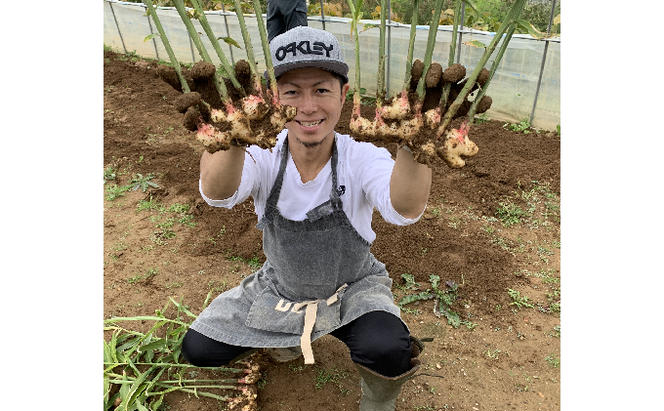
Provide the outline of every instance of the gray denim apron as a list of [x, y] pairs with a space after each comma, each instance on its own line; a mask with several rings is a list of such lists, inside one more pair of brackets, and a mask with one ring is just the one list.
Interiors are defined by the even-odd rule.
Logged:
[[268, 198], [264, 215], [256, 226], [263, 231], [263, 244], [266, 261], [260, 270], [244, 279], [240, 285], [218, 296], [195, 320], [191, 328], [213, 339], [232, 345], [260, 348], [276, 348], [301, 346], [307, 365], [314, 362], [311, 342], [371, 311], [385, 311], [400, 317], [400, 309], [394, 304], [391, 289], [392, 282], [382, 264], [370, 253], [370, 244], [357, 233], [343, 210], [342, 202], [336, 189], [338, 156], [335, 139], [331, 161], [332, 181], [330, 199], [307, 213], [307, 218], [302, 221], [288, 220], [281, 215], [277, 207], [289, 154], [287, 137], [282, 147], [280, 166], [276, 180]]

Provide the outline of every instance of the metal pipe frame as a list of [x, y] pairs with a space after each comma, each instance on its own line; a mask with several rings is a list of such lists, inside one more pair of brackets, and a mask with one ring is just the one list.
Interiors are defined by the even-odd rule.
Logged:
[[[540, 90], [543, 73], [545, 66], [546, 58], [548, 49], [549, 41], [545, 41], [545, 45], [544, 47], [538, 80], [532, 108], [531, 113], [529, 118], [529, 122], [532, 126], [533, 122], [534, 116]], [[547, 29], [547, 36], [550, 35], [550, 32], [555, 11], [556, 0], [552, 0], [552, 5], [549, 23]]]
[[147, 12], [147, 6], [144, 5], [144, 9], [146, 10], [146, 17], [148, 21], [149, 26], [153, 44], [154, 47], [157, 60], [160, 60], [157, 47], [156, 41], [154, 37], [154, 34], [152, 26], [150, 19], [150, 17]]
[[[548, 46], [550, 42], [560, 42], [560, 40], [547, 38], [537, 41], [545, 41], [540, 68], [532, 109], [530, 114], [529, 121], [532, 125], [534, 118], [542, 80], [546, 62], [546, 58], [548, 51]], [[391, 52], [391, 27], [401, 27], [401, 24], [391, 22], [391, 1], [388, 0], [388, 21], [385, 23], [388, 29], [387, 52], [387, 64], [386, 89], [389, 96], [389, 83]], [[459, 38], [456, 59], [457, 63], [460, 63], [462, 36], [465, 33], [472, 33], [473, 29], [464, 29], [463, 24], [465, 13], [465, 4], [462, 4], [462, 17], [460, 27], [458, 31]], [[121, 40], [125, 55], [128, 53], [119, 25], [118, 20], [113, 8], [112, 3], [121, 1], [105, 0], [109, 4], [117, 30]], [[556, 4], [556, 0], [552, 0], [552, 4], [549, 22], [547, 29], [547, 36], [550, 34], [554, 16]], [[226, 16], [235, 13], [226, 12], [222, 2], [222, 8], [223, 12], [216, 12], [211, 14], [219, 14], [224, 16], [227, 35], [230, 36], [228, 22]], [[326, 21], [323, 9], [323, 1], [320, 0], [321, 6], [321, 20], [324, 30]], [[192, 40], [188, 34], [192, 57], [192, 61], [196, 61]], [[159, 59], [158, 51], [154, 37], [153, 42], [157, 59]], [[231, 60], [235, 63], [233, 56], [232, 46], [229, 45]], [[153, 32], [151, 23], [148, 16], [148, 21], [150, 28], [150, 32]], [[439, 27], [437, 30], [448, 31]], [[132, 5], [139, 5], [136, 3], [126, 3]], [[312, 16], [311, 20], [319, 20]], [[144, 9], [146, 5], [141, 5]], [[165, 9], [171, 9], [170, 7]]]
[[112, 12], [113, 17], [122, 43], [123, 49], [125, 54], [127, 54], [127, 51], [122, 34], [117, 20], [116, 15], [112, 6], [112, 4], [109, 0], [109, 6]]
[[325, 30], [325, 22], [324, 9], [324, 5], [323, 0], [320, 0], [320, 6], [321, 6], [320, 10], [322, 22], [323, 30]]

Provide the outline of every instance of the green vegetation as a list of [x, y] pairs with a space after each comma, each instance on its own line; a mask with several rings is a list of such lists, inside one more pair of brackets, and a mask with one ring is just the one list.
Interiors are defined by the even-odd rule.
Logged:
[[486, 113], [482, 113], [480, 114], [475, 116], [473, 120], [473, 123], [476, 124], [482, 124], [488, 121], [489, 121], [489, 119]]
[[158, 274], [158, 269], [156, 268], [150, 268], [146, 273], [142, 275], [140, 274], [134, 276], [128, 279], [129, 284], [133, 284], [144, 281], [147, 281]]
[[[504, 19], [515, 0], [471, 0], [478, 13], [474, 13], [467, 4], [464, 16], [464, 26], [486, 31], [496, 31]], [[549, 22], [552, 2], [548, 1], [540, 1], [528, 0], [520, 17], [530, 23], [541, 32], [546, 32]], [[413, 16], [413, 2], [409, 0], [391, 0], [391, 21], [409, 24]], [[339, 17], [351, 17], [351, 12], [345, 0], [330, 0], [323, 3], [323, 12], [326, 17], [332, 16]], [[365, 0], [359, 6], [364, 19], [380, 19], [380, 0]], [[203, 10], [222, 10], [222, 2], [226, 11], [235, 11], [235, 3], [230, 0], [198, 0]], [[435, 0], [420, 0], [418, 5], [419, 17], [418, 24], [429, 25]], [[452, 0], [445, 0], [440, 18], [440, 25], [451, 25], [454, 17], [454, 5]], [[560, 33], [560, 18], [561, 0], [557, 0], [554, 12], [555, 17], [551, 28], [551, 33]], [[309, 1], [308, 16], [320, 16], [321, 12], [320, 1]], [[240, 2], [240, 6], [244, 14], [254, 12], [251, 2]], [[174, 7], [172, 0], [159, 2], [159, 6]], [[260, 0], [262, 10], [267, 10], [267, 0]], [[529, 32], [525, 27], [519, 27], [516, 32], [521, 33]], [[191, 1], [187, 0], [184, 6], [192, 7]], [[139, 0], [128, 0], [132, 2], [142, 2]]]
[[112, 201], [120, 197], [124, 196], [125, 192], [129, 190], [131, 188], [128, 186], [119, 186], [116, 184], [109, 184], [106, 188], [106, 198], [108, 201]]
[[[488, 223], [495, 221], [500, 221], [504, 227], [508, 227], [523, 223], [527, 223], [530, 229], [536, 229], [541, 226], [548, 227], [555, 223], [560, 223], [560, 207], [558, 195], [551, 191], [549, 182], [540, 183], [539, 181], [533, 180], [529, 189], [523, 189], [519, 183], [520, 191], [514, 192], [513, 196], [505, 198], [499, 202], [495, 212], [497, 219], [484, 217], [482, 218]], [[548, 256], [553, 255], [553, 252], [545, 246], [539, 246], [538, 255], [546, 262], [548, 262]], [[491, 235], [496, 229], [488, 225], [482, 228]], [[551, 246], [558, 248], [560, 247], [560, 241], [552, 241]]]
[[529, 134], [532, 130], [530, 122], [526, 119], [523, 120], [517, 123], [505, 123], [502, 127], [512, 131], [520, 133]]
[[[156, 310], [154, 316], [116, 317], [105, 320], [104, 332], [110, 332], [110, 338], [104, 341], [104, 375], [103, 380], [104, 410], [157, 410], [162, 408], [165, 394], [175, 391], [217, 399], [222, 402], [234, 402], [237, 398], [227, 392], [237, 393], [248, 384], [254, 384], [259, 378], [258, 367], [247, 364], [242, 366], [248, 368], [233, 368], [219, 367], [209, 368], [215, 377], [210, 379], [197, 378], [201, 368], [182, 362], [181, 351], [182, 340], [191, 322], [196, 316], [184, 305], [171, 298], [161, 310]], [[129, 322], [145, 323], [146, 321], [155, 323], [146, 333], [126, 328], [122, 324]]]
[[499, 202], [499, 206], [496, 210], [496, 214], [498, 218], [504, 226], [509, 227], [513, 225], [521, 223], [522, 217], [524, 217], [525, 213], [521, 208], [521, 207], [514, 203], [510, 200], [506, 200], [508, 201]]
[[496, 348], [495, 350], [487, 349], [487, 351], [485, 353], [487, 357], [493, 360], [498, 360], [502, 352], [501, 350]]
[[152, 187], [153, 188], [160, 188], [159, 185], [151, 181], [155, 177], [153, 173], [151, 173], [145, 176], [139, 173], [133, 175], [129, 185], [131, 190], [134, 191], [138, 190], [140, 188], [142, 192], [146, 192], [148, 188]]
[[[473, 13], [467, 4], [464, 16], [464, 26], [487, 31], [496, 31], [507, 14], [515, 0], [471, 0], [478, 13]], [[533, 1], [527, 1], [522, 14], [522, 18], [531, 23], [539, 31], [546, 32], [550, 18], [551, 8], [551, 2]], [[411, 22], [414, 13], [412, 0], [391, 0], [391, 20], [407, 24]], [[343, 0], [324, 1], [323, 11], [326, 16], [350, 17], [350, 10]], [[378, 19], [380, 15], [380, 0], [364, 0], [360, 7], [364, 19]], [[429, 25], [435, 0], [420, 0], [418, 5], [419, 17], [418, 24]], [[446, 0], [443, 4], [443, 11], [440, 17], [440, 25], [453, 25], [454, 5], [451, 0]], [[558, 16], [554, 21], [551, 29], [552, 33], [560, 33], [560, 1], [557, 1], [554, 13]], [[309, 15], [320, 15], [320, 2], [311, 1], [309, 5]], [[521, 27], [517, 33], [524, 33], [528, 31], [525, 27]]]
[[[120, 197], [124, 196], [127, 191], [136, 191], [140, 188], [142, 192], [146, 192], [148, 188], [160, 188], [159, 185], [151, 180], [155, 178], [155, 176], [152, 172], [145, 176], [139, 173], [133, 174], [129, 183], [125, 185], [119, 185], [116, 183], [106, 185], [106, 200], [112, 201]], [[121, 174], [115, 166], [109, 165], [104, 170], [104, 184], [105, 184], [111, 181], [117, 181], [119, 175]]]
[[560, 358], [552, 354], [547, 356], [546, 355], [545, 360], [554, 368], [559, 368], [560, 364]]
[[[459, 314], [452, 310], [451, 306], [457, 301], [459, 285], [452, 281], [445, 281], [445, 289], [439, 289], [440, 280], [439, 276], [431, 274], [429, 277], [431, 287], [423, 291], [413, 294], [406, 295], [399, 300], [398, 305], [403, 311], [406, 305], [419, 301], [434, 300], [433, 312], [438, 317], [443, 316], [448, 320], [448, 324], [457, 329], [462, 324], [471, 329], [478, 325], [466, 320], [462, 320]], [[414, 277], [409, 274], [401, 274], [406, 284], [400, 287], [403, 291], [410, 290], [420, 290], [420, 285], [414, 281]]]
[[114, 181], [116, 179], [117, 175], [117, 169], [111, 165], [110, 165], [104, 169], [104, 184], [105, 184], [110, 181]]
[[228, 258], [228, 260], [233, 261], [237, 261], [242, 262], [248, 265], [251, 269], [255, 270], [259, 269], [262, 265], [260, 261], [258, 256], [255, 256], [251, 258], [247, 259], [244, 258], [239, 256], [232, 256]]
[[332, 384], [337, 387], [342, 395], [347, 395], [350, 390], [344, 387], [342, 383], [343, 381], [347, 380], [349, 375], [348, 371], [340, 369], [334, 368], [328, 369], [320, 368], [315, 378], [315, 388], [318, 390], [322, 389], [328, 383]]
[[522, 296], [519, 291], [511, 289], [507, 289], [509, 295], [512, 299], [511, 305], [516, 305], [519, 309], [524, 307], [529, 308], [534, 308], [534, 305], [530, 303], [529, 299], [526, 295]]

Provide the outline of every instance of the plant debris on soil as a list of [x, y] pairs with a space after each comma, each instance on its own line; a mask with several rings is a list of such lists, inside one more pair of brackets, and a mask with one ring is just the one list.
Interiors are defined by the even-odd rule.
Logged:
[[[402, 305], [402, 317], [415, 337], [430, 338], [423, 353], [421, 374], [404, 385], [396, 410], [559, 410], [560, 402], [560, 136], [554, 132], [532, 130], [528, 133], [511, 131], [501, 122], [488, 120], [472, 126], [470, 138], [479, 146], [479, 152], [461, 169], [451, 169], [437, 158], [432, 161], [433, 180], [430, 198], [422, 219], [414, 225], [399, 227], [385, 223], [376, 212], [372, 226], [378, 235], [371, 252], [385, 263], [394, 283], [395, 302], [432, 289], [432, 275], [440, 278], [439, 290], [453, 283], [455, 295], [445, 309], [456, 314], [462, 322], [454, 324], [433, 305], [439, 300], [408, 298], [414, 302]], [[210, 207], [201, 199], [198, 189], [200, 157], [204, 148], [182, 124], [182, 116], [174, 105], [180, 93], [158, 77], [156, 62], [106, 51], [104, 55], [104, 317], [151, 315], [171, 297], [186, 304], [193, 313], [199, 313], [209, 292], [214, 296], [235, 286], [263, 263], [261, 237], [251, 199], [230, 210]], [[329, 335], [313, 343], [317, 364], [305, 366], [301, 358], [286, 364], [266, 363], [257, 386], [259, 409], [266, 411], [357, 410], [360, 395], [359, 376], [343, 344]], [[169, 408], [184, 411], [225, 409], [217, 400], [175, 392], [164, 399]], [[344, 107], [337, 132], [347, 133], [352, 109], [350, 98]], [[135, 176], [154, 176], [141, 190], [128, 188]], [[375, 108], [369, 104], [362, 107], [364, 116], [371, 118]], [[396, 144], [386, 144], [386, 148], [395, 155]]]

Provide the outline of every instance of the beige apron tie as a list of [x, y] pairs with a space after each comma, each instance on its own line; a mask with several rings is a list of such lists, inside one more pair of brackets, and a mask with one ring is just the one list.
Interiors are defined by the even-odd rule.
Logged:
[[[304, 317], [304, 325], [303, 332], [300, 339], [302, 353], [303, 355], [305, 364], [315, 364], [311, 342], [311, 336], [316, 322], [318, 303], [324, 301], [329, 306], [335, 303], [339, 300], [339, 293], [348, 286], [346, 283], [339, 287], [334, 294], [325, 300], [314, 300], [297, 303], [293, 305], [292, 312], [299, 313], [303, 307], [306, 307]], [[283, 302], [281, 299], [274, 310], [283, 311], [283, 308], [280, 308]]]
[[301, 347], [305, 364], [314, 364], [313, 352], [311, 344], [311, 336], [316, 319], [317, 311], [318, 301], [306, 304], [306, 307], [303, 332], [300, 339], [301, 343]]

